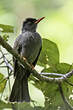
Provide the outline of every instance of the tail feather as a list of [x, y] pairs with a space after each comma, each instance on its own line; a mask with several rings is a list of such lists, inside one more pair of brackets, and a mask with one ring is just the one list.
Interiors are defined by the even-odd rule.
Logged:
[[30, 100], [30, 99], [28, 87], [28, 78], [27, 77], [23, 77], [21, 80], [18, 78], [15, 79], [12, 89], [11, 94], [9, 100], [11, 102], [24, 102], [22, 101], [29, 102]]

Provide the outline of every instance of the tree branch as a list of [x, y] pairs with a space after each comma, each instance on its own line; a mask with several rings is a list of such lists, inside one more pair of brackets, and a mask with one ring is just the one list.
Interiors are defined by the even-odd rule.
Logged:
[[[34, 69], [33, 71], [32, 68], [28, 62], [27, 61], [23, 61], [25, 60], [17, 53], [16, 52], [4, 39], [0, 36], [0, 45], [1, 45], [10, 53], [19, 61], [20, 61], [21, 64], [30, 71], [33, 75], [34, 76], [42, 81], [51, 82], [58, 83], [59, 85], [59, 87], [60, 93], [64, 102], [66, 106], [69, 106], [67, 107], [71, 110], [73, 109], [72, 107], [65, 98], [63, 92], [61, 85], [61, 82], [66, 81], [67, 81], [67, 78], [71, 77], [73, 74], [73, 70], [65, 74], [55, 73], [39, 73]], [[9, 62], [5, 56], [1, 50], [2, 56], [1, 58], [3, 58], [6, 65], [11, 71], [13, 71], [13, 67], [12, 66]], [[58, 78], [54, 78], [48, 77], [49, 76], [60, 76]], [[7, 79], [10, 77], [8, 76], [6, 79]], [[45, 75], [49, 75], [47, 76]]]
[[3, 60], [8, 68], [12, 71], [13, 71], [13, 67], [12, 66], [6, 58], [2, 50], [0, 48], [0, 51], [2, 55]]
[[[20, 61], [21, 64], [30, 71], [33, 75], [34, 76], [41, 80], [41, 81], [52, 82], [56, 82], [54, 83], [61, 82], [65, 81], [65, 80], [73, 75], [73, 69], [72, 71], [67, 73], [64, 75], [63, 75], [59, 78], [50, 78], [46, 76], [42, 75], [44, 74], [39, 74], [35, 69], [33, 70], [29, 63], [27, 61], [23, 61], [25, 60], [19, 55], [18, 54], [5, 40], [0, 36], [0, 45], [1, 45], [10, 53], [19, 61]], [[57, 73], [49, 73], [50, 75], [55, 74]]]
[[40, 73], [40, 75], [51, 76], [57, 76], [61, 77], [65, 75], [63, 74], [58, 73], [60, 74], [57, 73], [42, 73], [44, 72]]
[[70, 108], [68, 109], [73, 110], [73, 108], [69, 103], [65, 97], [63, 91], [61, 83], [58, 83], [60, 93], [64, 103], [65, 103], [65, 105], [66, 109]]

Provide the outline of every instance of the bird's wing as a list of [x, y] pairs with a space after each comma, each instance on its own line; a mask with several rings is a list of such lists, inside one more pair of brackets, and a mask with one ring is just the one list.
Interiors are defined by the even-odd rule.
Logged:
[[38, 60], [40, 53], [42, 49], [42, 45], [37, 56], [35, 60], [32, 64], [35, 66]]
[[[28, 32], [29, 33], [25, 32], [27, 33], [22, 34], [19, 36], [18, 37], [15, 42], [14, 44], [14, 48], [21, 56], [26, 58], [27, 59], [29, 63], [31, 63], [35, 66], [37, 62], [39, 56], [42, 48], [41, 44], [41, 40], [40, 36], [36, 33], [33, 35], [32, 33]], [[18, 66], [18, 62], [14, 57], [14, 76], [16, 73], [16, 71], [19, 65]]]
[[[14, 44], [14, 46], [13, 47], [15, 51], [19, 54], [20, 54], [22, 47], [19, 43], [19, 41], [22, 36], [20, 34], [15, 41]], [[17, 59], [13, 57], [14, 69], [14, 76], [16, 76], [16, 72], [18, 68], [18, 63]]]
[[[31, 74], [23, 68], [17, 60], [18, 59], [14, 58], [14, 76], [16, 77], [13, 85], [9, 100], [11, 102], [24, 102], [22, 101], [29, 102], [30, 100], [29, 92], [28, 85], [28, 76]], [[19, 35], [15, 41], [14, 46], [14, 50], [16, 50], [20, 55], [22, 52], [22, 43], [20, 43], [22, 39], [22, 34], [20, 37]]]
[[16, 39], [14, 43], [14, 46], [13, 47], [15, 51], [18, 51], [16, 52], [20, 54], [21, 48], [22, 47], [20, 43], [20, 39], [22, 38], [22, 35], [19, 35]]

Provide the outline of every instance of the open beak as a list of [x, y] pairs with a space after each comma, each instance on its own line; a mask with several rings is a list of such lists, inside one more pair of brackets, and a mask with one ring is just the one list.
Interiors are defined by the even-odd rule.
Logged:
[[43, 17], [39, 19], [34, 23], [37, 24], [46, 17]]

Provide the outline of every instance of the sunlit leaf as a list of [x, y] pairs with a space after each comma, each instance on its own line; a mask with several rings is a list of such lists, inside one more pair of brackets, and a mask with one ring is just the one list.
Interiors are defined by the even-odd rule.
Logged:
[[0, 92], [3, 92], [4, 89], [6, 84], [6, 80], [4, 79], [4, 75], [0, 73]]
[[[58, 85], [53, 83], [48, 83], [37, 80], [34, 80], [36, 81], [32, 84], [36, 86], [34, 87], [36, 87], [42, 91], [44, 95], [45, 99], [45, 105], [44, 110], [48, 110], [48, 108], [51, 110], [52, 107], [52, 110], [57, 110], [58, 106], [64, 105], [63, 104], [63, 102], [59, 92]], [[58, 99], [59, 99], [59, 100], [58, 101]]]
[[47, 66], [45, 65], [47, 64], [51, 66], [55, 66], [55, 64], [59, 63], [59, 53], [57, 45], [53, 42], [49, 40], [45, 39], [43, 39], [42, 44], [43, 42], [42, 46], [42, 50], [39, 58], [38, 64], [43, 66]]
[[2, 32], [9, 33], [13, 33], [14, 31], [14, 30], [13, 26], [9, 25], [0, 24], [0, 31]]
[[57, 72], [59, 73], [63, 73], [64, 74], [68, 72], [72, 69], [72, 65], [65, 63], [60, 63], [56, 65]]

